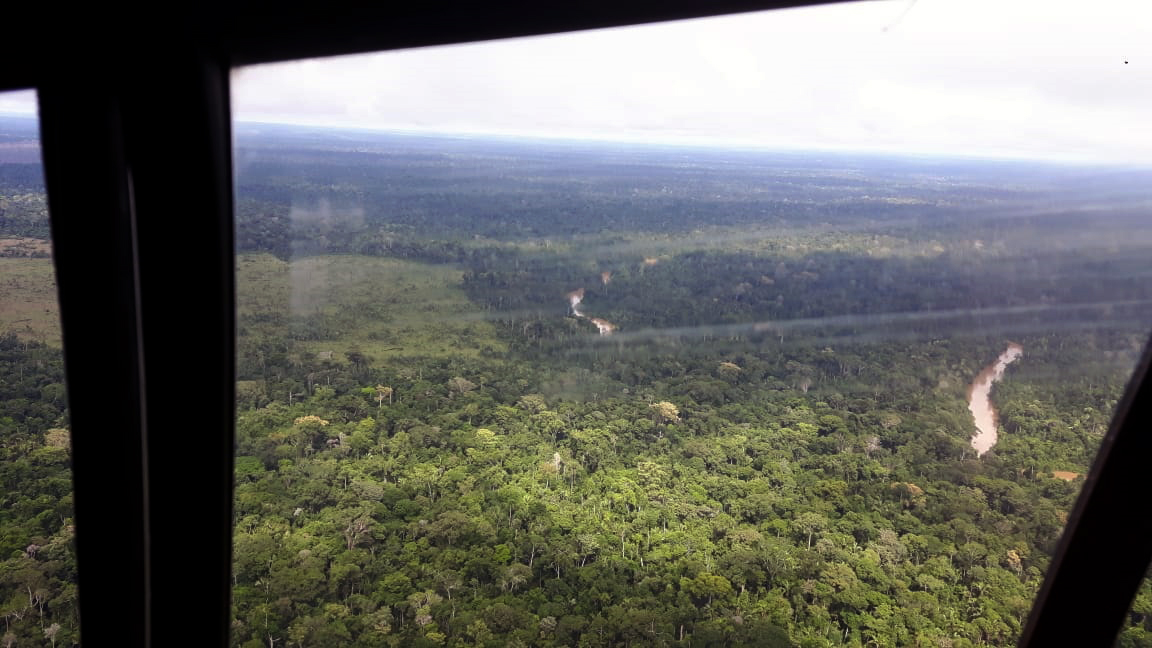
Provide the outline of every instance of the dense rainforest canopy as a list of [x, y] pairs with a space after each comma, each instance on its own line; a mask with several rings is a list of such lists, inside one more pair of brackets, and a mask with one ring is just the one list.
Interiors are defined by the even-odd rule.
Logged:
[[[233, 609], [236, 646], [1010, 646], [1018, 636], [1088, 468], [1149, 329], [1152, 300], [1146, 280], [1152, 238], [1136, 230], [1142, 176], [1110, 170], [1002, 163], [856, 158], [362, 134], [360, 140], [266, 127], [260, 136], [240, 134], [237, 199], [238, 379]], [[78, 643], [67, 413], [57, 335], [13, 305], [51, 288], [49, 258], [6, 258], [0, 345], [0, 477], [0, 598], [5, 646]], [[0, 178], [0, 234], [24, 241], [46, 237], [42, 192], [23, 165]], [[977, 455], [968, 386], [1011, 342], [1024, 352], [992, 390], [1001, 432], [993, 449]], [[1151, 645], [1152, 591], [1144, 586], [1119, 645]]]

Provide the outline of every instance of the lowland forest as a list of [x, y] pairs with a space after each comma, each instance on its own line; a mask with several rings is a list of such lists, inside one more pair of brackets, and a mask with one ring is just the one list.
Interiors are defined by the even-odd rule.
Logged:
[[[245, 648], [327, 646], [918, 646], [942, 648], [1010, 645], [1017, 639], [1098, 446], [1152, 327], [1152, 230], [1147, 225], [1152, 170], [1018, 161], [751, 150], [361, 131], [236, 124], [237, 403], [232, 642]], [[0, 606], [4, 647], [79, 644], [68, 416], [44, 194], [33, 125], [10, 119], [0, 127]], [[1117, 645], [1152, 646], [1152, 588], [1143, 586]]]

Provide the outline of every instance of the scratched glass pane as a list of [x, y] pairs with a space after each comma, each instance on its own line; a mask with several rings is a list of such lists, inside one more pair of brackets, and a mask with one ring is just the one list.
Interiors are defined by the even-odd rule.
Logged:
[[[664, 645], [1011, 645], [1017, 638], [1152, 322], [1152, 188], [1146, 111], [1152, 44], [1142, 33], [1146, 8], [1118, 3], [1091, 13], [1049, 4], [923, 2], [847, 4], [559, 35], [240, 68], [234, 72], [239, 379], [234, 603], [236, 644], [569, 646]], [[1128, 645], [1145, 645], [1147, 616], [1136, 607], [1123, 633]]]

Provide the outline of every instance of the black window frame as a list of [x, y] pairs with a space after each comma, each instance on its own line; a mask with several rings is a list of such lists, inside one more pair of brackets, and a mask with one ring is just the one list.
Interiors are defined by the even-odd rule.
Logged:
[[[8, 25], [18, 26], [7, 42], [10, 57], [0, 69], [0, 90], [34, 88], [39, 92], [43, 158], [48, 193], [72, 421], [80, 609], [83, 641], [92, 646], [217, 645], [229, 644], [234, 412], [235, 299], [229, 74], [236, 65], [491, 39], [796, 6], [810, 2], [723, 0], [585, 0], [579, 3], [477, 2], [240, 2], [209, 0], [145, 12], [112, 5], [80, 10], [44, 3], [11, 9]], [[1139, 512], [1150, 487], [1142, 464], [1152, 455], [1152, 381], [1147, 380], [1151, 352], [1146, 349], [1087, 478], [1024, 631], [1020, 646], [1107, 645], [1113, 642], [1152, 556], [1152, 518]]]

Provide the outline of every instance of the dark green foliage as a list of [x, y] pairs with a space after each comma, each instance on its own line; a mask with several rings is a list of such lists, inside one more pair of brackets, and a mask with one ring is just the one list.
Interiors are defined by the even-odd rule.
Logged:
[[79, 643], [79, 616], [77, 603], [71, 478], [64, 379], [60, 351], [5, 335], [0, 336], [0, 501], [0, 612], [5, 618], [4, 636], [11, 635], [17, 645], [40, 645], [46, 641], [45, 629], [57, 624], [56, 645]]
[[[380, 268], [424, 275], [410, 290], [435, 303], [420, 320], [417, 299], [397, 301], [398, 290], [350, 291], [328, 311], [289, 308], [297, 293], [259, 289], [265, 302], [284, 301], [282, 314], [240, 302], [233, 600], [235, 646], [1001, 646], [1015, 642], [1081, 484], [1052, 473], [1086, 473], [1147, 331], [1150, 311], [1146, 267], [1150, 242], [1131, 226], [1145, 216], [1122, 201], [1110, 177], [1036, 166], [860, 160], [643, 148], [623, 153], [591, 144], [562, 151], [486, 141], [363, 135], [353, 150], [318, 135], [258, 146], [238, 158], [237, 244], [242, 252], [269, 252], [286, 261], [322, 254], [370, 255]], [[57, 352], [0, 337], [0, 481], [0, 602], [19, 644], [43, 642], [42, 624], [61, 623], [57, 643], [77, 641], [67, 450], [48, 431], [68, 424]], [[1001, 438], [991, 452], [975, 457], [966, 387], [1011, 341], [1026, 350], [991, 394], [1000, 412]], [[1148, 587], [1138, 596], [1118, 645], [1150, 645]], [[565, 294], [585, 288], [583, 311], [621, 327], [613, 337], [599, 337], [590, 321], [572, 316]], [[1117, 204], [1086, 227], [1077, 201], [1093, 206], [1090, 185]], [[446, 353], [441, 320], [457, 320], [451, 342], [473, 353]], [[1066, 214], [1034, 209], [1040, 200], [1068, 205]], [[358, 261], [313, 265], [351, 274]], [[446, 281], [467, 312], [446, 309], [449, 292]]]
[[[996, 355], [997, 342], [978, 339], [823, 348], [723, 342], [680, 349], [674, 355], [571, 357], [564, 363], [538, 355], [527, 373], [521, 363], [479, 360], [442, 368], [428, 361], [419, 380], [411, 367], [377, 370], [366, 384], [389, 384], [396, 402], [382, 405], [373, 389], [323, 390], [291, 407], [278, 403], [241, 413], [236, 535], [238, 642], [290, 636], [315, 646], [309, 619], [346, 617], [351, 645], [511, 645], [841, 645], [901, 645], [949, 639], [956, 645], [1003, 645], [1017, 637], [1079, 484], [1053, 479], [1051, 470], [1085, 470], [1092, 449], [1069, 454], [1065, 444], [1035, 445], [1059, 428], [1034, 428], [1016, 413], [1028, 405], [1064, 422], [1072, 411], [1081, 415], [1069, 429], [1080, 449], [1097, 443], [1127, 371], [1099, 361], [1099, 336], [1079, 334], [1019, 338], [1025, 349], [1035, 348], [997, 389], [1006, 436], [991, 454], [977, 460], [968, 444], [972, 424], [963, 399], [966, 381]], [[538, 386], [584, 371], [606, 376], [596, 397], [541, 397]], [[1085, 389], [1070, 388], [1043, 348], [1061, 347], [1065, 361], [1077, 364]], [[680, 422], [654, 425], [649, 405], [658, 399], [678, 404]], [[808, 392], [791, 383], [796, 364], [810, 367]], [[725, 376], [717, 367], [722, 356], [741, 368], [738, 376]], [[307, 431], [306, 415], [329, 422]], [[718, 390], [701, 401], [701, 383]], [[375, 629], [354, 621], [371, 615]]]
[[[1138, 213], [1122, 203], [1087, 229], [1072, 206], [1092, 195], [1082, 177], [1064, 169], [1006, 164], [956, 165], [869, 159], [865, 175], [794, 156], [602, 149], [593, 144], [562, 151], [483, 141], [365, 136], [356, 153], [329, 147], [318, 134], [251, 150], [239, 216], [242, 250], [269, 250], [286, 258], [330, 252], [388, 256], [458, 267], [477, 316], [493, 322], [508, 353], [489, 352], [445, 359], [398, 330], [382, 334], [404, 354], [374, 361], [351, 346], [323, 359], [300, 348], [328, 334], [318, 322], [299, 321], [240, 359], [245, 385], [238, 429], [235, 642], [245, 645], [639, 646], [1009, 645], [1018, 635], [1081, 482], [1053, 478], [1053, 472], [1086, 473], [1143, 339], [1150, 312], [1144, 272], [1150, 242], [1130, 233]], [[976, 457], [966, 388], [1011, 340], [1026, 351], [991, 394], [1001, 413], [1001, 440], [990, 453]], [[566, 294], [583, 287], [582, 311], [620, 326], [617, 336], [600, 338], [588, 320], [571, 316]], [[1141, 645], [1146, 615], [1136, 607], [1123, 645]], [[1020, 216], [1059, 195], [1069, 212]]]

